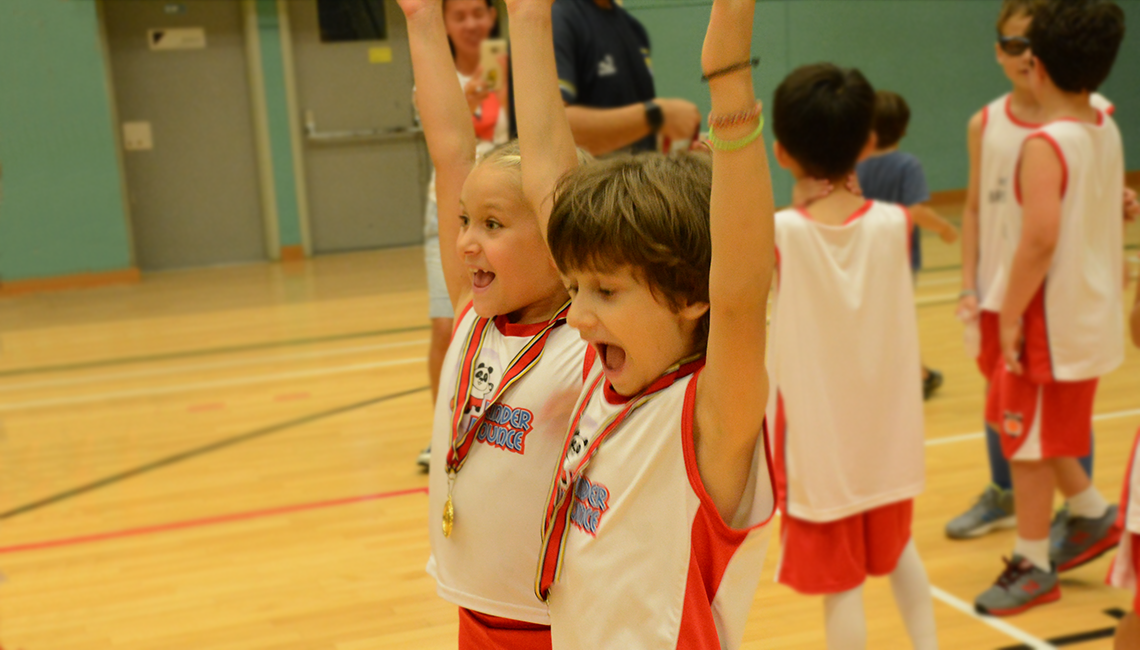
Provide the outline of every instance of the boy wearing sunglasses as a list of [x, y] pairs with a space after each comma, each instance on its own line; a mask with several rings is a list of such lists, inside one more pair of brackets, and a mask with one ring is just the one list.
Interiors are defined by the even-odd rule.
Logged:
[[[968, 130], [970, 169], [966, 203], [962, 218], [962, 286], [957, 313], [968, 329], [975, 329], [977, 336], [967, 338], [980, 342], [977, 350], [973, 350], [979, 369], [988, 382], [1001, 358], [998, 334], [998, 317], [1002, 296], [992, 289], [1005, 282], [1011, 260], [1000, 256], [1001, 241], [1010, 219], [1020, 219], [1021, 208], [1014, 194], [1014, 176], [1021, 147], [1027, 137], [1042, 126], [1047, 115], [1032, 93], [1030, 82], [1032, 53], [1027, 35], [1035, 13], [1047, 4], [1046, 0], [1004, 0], [997, 24], [998, 38], [995, 48], [997, 61], [1012, 84], [1012, 89], [977, 112], [970, 120]], [[999, 434], [987, 424], [985, 428], [991, 481], [972, 507], [946, 524], [946, 535], [952, 539], [967, 539], [980, 536], [997, 529], [1014, 527], [1015, 517], [1010, 466], [1003, 456]], [[1114, 107], [1101, 95], [1093, 93], [1090, 100], [1093, 106], [1111, 115]], [[1055, 535], [1060, 542], [1067, 517], [1062, 510], [1055, 523]], [[1092, 446], [1089, 454], [1080, 460], [1087, 474], [1092, 475]], [[1070, 549], [1069, 555], [1076, 558], [1087, 548]]]
[[[1124, 359], [1121, 267], [1124, 260], [1119, 198], [1123, 195], [1124, 157], [1120, 132], [1112, 118], [1091, 103], [1091, 95], [1109, 76], [1124, 36], [1124, 12], [1110, 0], [1054, 0], [1037, 9], [1027, 35], [1033, 46], [1028, 78], [1043, 124], [1022, 141], [1011, 185], [1019, 210], [1004, 216], [999, 254], [1004, 262], [982, 308], [997, 307], [1000, 356], [992, 375], [985, 420], [1000, 434], [1003, 451], [1012, 468], [1017, 532], [1014, 554], [995, 584], [975, 599], [978, 612], [997, 616], [1010, 615], [1061, 598], [1057, 574], [1090, 561], [1117, 545], [1121, 532], [1115, 506], [1108, 505], [1077, 460], [1090, 452], [1092, 411], [1098, 379], [1118, 367]], [[1057, 489], [1066, 496], [1070, 512], [1060, 541], [1050, 546], [1050, 510]]]

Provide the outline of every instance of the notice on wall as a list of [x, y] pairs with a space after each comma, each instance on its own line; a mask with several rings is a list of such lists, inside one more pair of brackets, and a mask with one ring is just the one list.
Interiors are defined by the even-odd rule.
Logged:
[[204, 28], [198, 27], [190, 27], [186, 28], [173, 28], [151, 29], [147, 31], [148, 46], [150, 50], [157, 51], [204, 49], [206, 45], [206, 36]]
[[382, 46], [378, 47], [370, 47], [368, 51], [369, 53], [369, 62], [373, 64], [380, 64], [391, 63], [393, 53], [391, 47]]
[[151, 122], [139, 121], [134, 122], [124, 122], [122, 125], [124, 148], [125, 151], [148, 151], [153, 150], [154, 146]]

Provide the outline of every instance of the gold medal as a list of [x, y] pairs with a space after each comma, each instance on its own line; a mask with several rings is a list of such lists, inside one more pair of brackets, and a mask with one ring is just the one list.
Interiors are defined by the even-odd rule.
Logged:
[[449, 495], [443, 507], [442, 524], [442, 531], [445, 537], [449, 537], [451, 533], [454, 524], [455, 514], [453, 503], [450, 495]]

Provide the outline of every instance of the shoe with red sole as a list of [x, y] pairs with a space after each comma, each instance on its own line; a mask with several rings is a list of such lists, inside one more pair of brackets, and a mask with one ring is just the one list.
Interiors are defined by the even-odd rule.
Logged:
[[1050, 548], [1050, 558], [1059, 572], [1066, 572], [1093, 561], [1113, 549], [1118, 545], [1122, 531], [1118, 521], [1118, 505], [1110, 505], [1103, 516], [1098, 518], [1077, 517], [1070, 514], [1058, 538], [1051, 539]]
[[1037, 606], [1057, 601], [1061, 596], [1057, 572], [1042, 570], [1027, 559], [1019, 555], [1014, 555], [1012, 559], [1006, 560], [1006, 568], [995, 583], [975, 599], [975, 608], [978, 613], [998, 617], [1015, 615]]

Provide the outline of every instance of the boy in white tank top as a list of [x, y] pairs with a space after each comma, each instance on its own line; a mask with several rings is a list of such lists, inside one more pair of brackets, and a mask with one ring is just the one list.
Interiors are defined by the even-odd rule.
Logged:
[[[999, 251], [1013, 247], [1001, 245], [1009, 220], [1019, 218], [1021, 207], [1013, 196], [1012, 187], [1016, 164], [1025, 139], [1043, 125], [1044, 116], [1029, 86], [1029, 71], [1032, 54], [1026, 35], [1034, 14], [1047, 0], [1004, 0], [997, 23], [998, 41], [995, 47], [996, 60], [1011, 83], [1012, 91], [991, 102], [970, 119], [967, 136], [970, 162], [969, 182], [962, 231], [962, 291], [959, 298], [958, 315], [973, 333], [969, 338], [977, 348], [969, 351], [976, 359], [979, 370], [988, 382], [1000, 358], [997, 324], [1000, 299], [991, 290], [999, 277], [1007, 273], [1009, 260], [1002, 257]], [[950, 539], [968, 539], [1014, 525], [1012, 482], [1009, 465], [1002, 454], [999, 434], [986, 424], [985, 428], [991, 483], [970, 509], [948, 522], [944, 531]], [[1094, 93], [1091, 99], [1093, 106], [1112, 114], [1113, 105], [1101, 95]], [[1090, 444], [1090, 453], [1081, 460], [1082, 466], [1092, 476], [1093, 454]], [[1061, 534], [1064, 515], [1057, 517], [1055, 533]], [[1125, 195], [1125, 208], [1131, 200]]]
[[428, 519], [432, 552], [426, 570], [436, 579], [439, 596], [459, 606], [459, 649], [545, 650], [551, 647], [547, 606], [533, 596], [532, 581], [541, 541], [537, 528], [545, 505], [544, 493], [558, 458], [574, 398], [581, 390], [586, 347], [565, 323], [570, 299], [550, 259], [539, 221], [526, 195], [518, 145], [507, 145], [490, 152], [476, 165], [476, 136], [467, 102], [456, 80], [439, 0], [399, 0], [407, 19], [419, 109], [434, 167], [442, 263], [457, 322], [441, 373], [441, 390], [436, 402], [430, 463]]
[[868, 575], [888, 576], [914, 648], [938, 647], [929, 582], [911, 536], [913, 500], [924, 488], [922, 389], [918, 373], [919, 349], [910, 266], [911, 217], [904, 207], [867, 200], [850, 192], [842, 181], [872, 144], [875, 92], [860, 72], [819, 63], [794, 70], [776, 90], [773, 116], [777, 160], [797, 178], [827, 179], [837, 189], [803, 209], [785, 210], [776, 215], [778, 291], [773, 313], [772, 370], [776, 393], [776, 468], [782, 510], [781, 557], [776, 579], [803, 594], [823, 595], [828, 648], [863, 648], [868, 643], [861, 588]]
[[[1140, 466], [1136, 462], [1137, 449], [1140, 449], [1140, 431], [1138, 429], [1125, 475], [1122, 500], [1121, 525], [1124, 529], [1117, 554], [1109, 571], [1108, 583], [1120, 588], [1133, 590], [1134, 597], [1131, 609], [1118, 626], [1115, 641], [1115, 650], [1127, 650], [1140, 647], [1140, 589], [1137, 584], [1140, 573]], [[1140, 348], [1140, 283], [1138, 283], [1130, 320], [1132, 342]]]
[[[1000, 257], [1009, 260], [1007, 273], [999, 273], [985, 301], [999, 302], [1000, 357], [992, 377], [985, 418], [1001, 435], [1003, 450], [1012, 467], [1018, 536], [1013, 555], [995, 585], [977, 597], [976, 609], [992, 615], [1011, 615], [1060, 598], [1057, 572], [1088, 562], [1111, 549], [1119, 537], [1115, 506], [1108, 506], [1077, 460], [1089, 452], [1092, 409], [1098, 379], [1123, 362], [1122, 295], [1120, 272], [1123, 262], [1119, 204], [1123, 191], [1123, 155], [1120, 134], [1110, 115], [1092, 106], [1089, 98], [1110, 72], [1123, 36], [1124, 13], [1108, 0], [1072, 0], [1040, 7], [1027, 34], [1034, 47], [1029, 81], [1046, 125], [1025, 140], [1011, 189], [1022, 208], [1020, 216], [1003, 223]], [[1050, 512], [1055, 488], [1068, 498], [1070, 512], [1060, 549], [1050, 549]]]
[[750, 71], [754, 0], [714, 0], [702, 61], [711, 89], [712, 166], [704, 154], [663, 155], [655, 153], [603, 161], [575, 169], [573, 139], [562, 104], [555, 67], [549, 0], [518, 0], [509, 4], [516, 87], [528, 89], [515, 99], [527, 181], [530, 173], [556, 179], [569, 172], [554, 195], [534, 195], [551, 213], [547, 239], [573, 299], [568, 321], [597, 354], [574, 414], [541, 523], [545, 548], [535, 581], [536, 594], [549, 603], [554, 648], [714, 649], [739, 647], [766, 550], [765, 526], [775, 509], [764, 441], [764, 408], [768, 387], [764, 361], [766, 301], [774, 260], [771, 189]]

